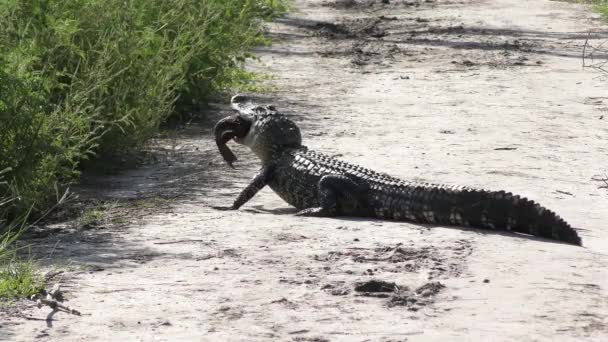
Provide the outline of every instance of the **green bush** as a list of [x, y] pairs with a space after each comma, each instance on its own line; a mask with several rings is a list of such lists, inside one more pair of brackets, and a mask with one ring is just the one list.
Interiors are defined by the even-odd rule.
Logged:
[[33, 207], [38, 211], [46, 207], [49, 199], [65, 185], [78, 179], [81, 162], [92, 156], [109, 155], [139, 145], [156, 132], [159, 125], [171, 114], [205, 101], [214, 92], [236, 87], [250, 81], [253, 76], [242, 70], [244, 60], [252, 57], [248, 52], [253, 46], [266, 43], [262, 30], [263, 21], [285, 10], [285, 0], [2, 0], [0, 4], [0, 132], [0, 170], [10, 168], [4, 179], [8, 181], [0, 186], [0, 198], [17, 197], [0, 214], [0, 227], [8, 212], [14, 215]]

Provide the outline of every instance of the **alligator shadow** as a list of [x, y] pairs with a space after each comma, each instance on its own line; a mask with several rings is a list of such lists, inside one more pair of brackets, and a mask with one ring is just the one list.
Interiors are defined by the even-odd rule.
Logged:
[[[374, 222], [381, 223], [385, 222], [398, 223], [402, 223], [414, 226], [420, 229], [446, 228], [469, 232], [484, 236], [489, 235], [498, 235], [516, 239], [531, 240], [546, 243], [562, 244], [567, 245], [573, 245], [568, 243], [561, 241], [540, 237], [521, 233], [497, 230], [493, 230], [470, 227], [430, 224], [426, 224], [404, 221], [386, 220], [362, 217], [344, 216], [330, 217], [329, 219], [338, 221], [355, 222]], [[278, 215], [293, 215], [299, 211], [292, 207], [286, 207], [267, 209], [260, 205], [250, 207], [255, 209], [250, 212]]]
[[262, 205], [256, 205], [249, 207], [254, 209], [250, 209], [246, 208], [241, 210], [246, 211], [253, 213], [260, 213], [276, 215], [295, 215], [298, 211], [296, 208], [292, 207], [286, 207], [267, 209]]
[[[565, 242], [531, 235], [520, 233], [501, 230], [494, 230], [471, 227], [455, 226], [448, 225], [426, 224], [417, 223], [405, 221], [392, 221], [376, 220], [382, 222], [400, 222], [426, 229], [441, 228], [454, 229], [473, 233], [484, 236], [489, 235], [498, 235], [516, 239], [530, 240], [548, 243], [571, 245]], [[345, 220], [360, 221], [375, 220], [377, 219], [368, 219], [355, 217], [351, 218], [350, 217]], [[335, 219], [345, 219], [341, 217]]]

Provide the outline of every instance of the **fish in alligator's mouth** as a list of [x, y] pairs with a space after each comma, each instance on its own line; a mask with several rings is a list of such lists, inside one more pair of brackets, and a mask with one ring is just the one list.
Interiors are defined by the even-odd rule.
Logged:
[[234, 114], [221, 120], [215, 125], [214, 130], [215, 139], [221, 155], [228, 165], [232, 167], [237, 158], [227, 145], [229, 141], [234, 139], [238, 143], [242, 143], [244, 138], [247, 136], [251, 126], [251, 122], [244, 119], [238, 114]]

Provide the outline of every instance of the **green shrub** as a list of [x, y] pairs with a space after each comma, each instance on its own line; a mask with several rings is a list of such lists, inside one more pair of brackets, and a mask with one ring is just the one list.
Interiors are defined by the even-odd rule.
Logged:
[[6, 175], [7, 182], [0, 185], [0, 198], [11, 196], [18, 198], [0, 214], [0, 220], [4, 220], [7, 213], [19, 213], [33, 206], [38, 211], [46, 207], [49, 199], [65, 185], [78, 179], [80, 163], [94, 155], [111, 155], [139, 145], [156, 132], [159, 125], [171, 114], [204, 102], [212, 93], [236, 87], [251, 80], [251, 75], [241, 69], [245, 60], [252, 57], [248, 52], [253, 46], [266, 43], [262, 30], [263, 21], [285, 10], [285, 0], [5, 0], [0, 3], [0, 132], [0, 170], [11, 168]]

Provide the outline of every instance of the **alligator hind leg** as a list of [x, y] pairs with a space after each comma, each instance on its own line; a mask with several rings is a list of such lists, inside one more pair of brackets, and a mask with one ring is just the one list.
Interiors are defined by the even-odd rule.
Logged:
[[361, 187], [357, 183], [344, 175], [325, 175], [319, 180], [318, 185], [319, 202], [320, 206], [309, 208], [300, 211], [295, 215], [299, 216], [320, 217], [332, 217], [338, 214], [348, 214], [348, 208], [356, 208], [358, 200], [362, 191]]

